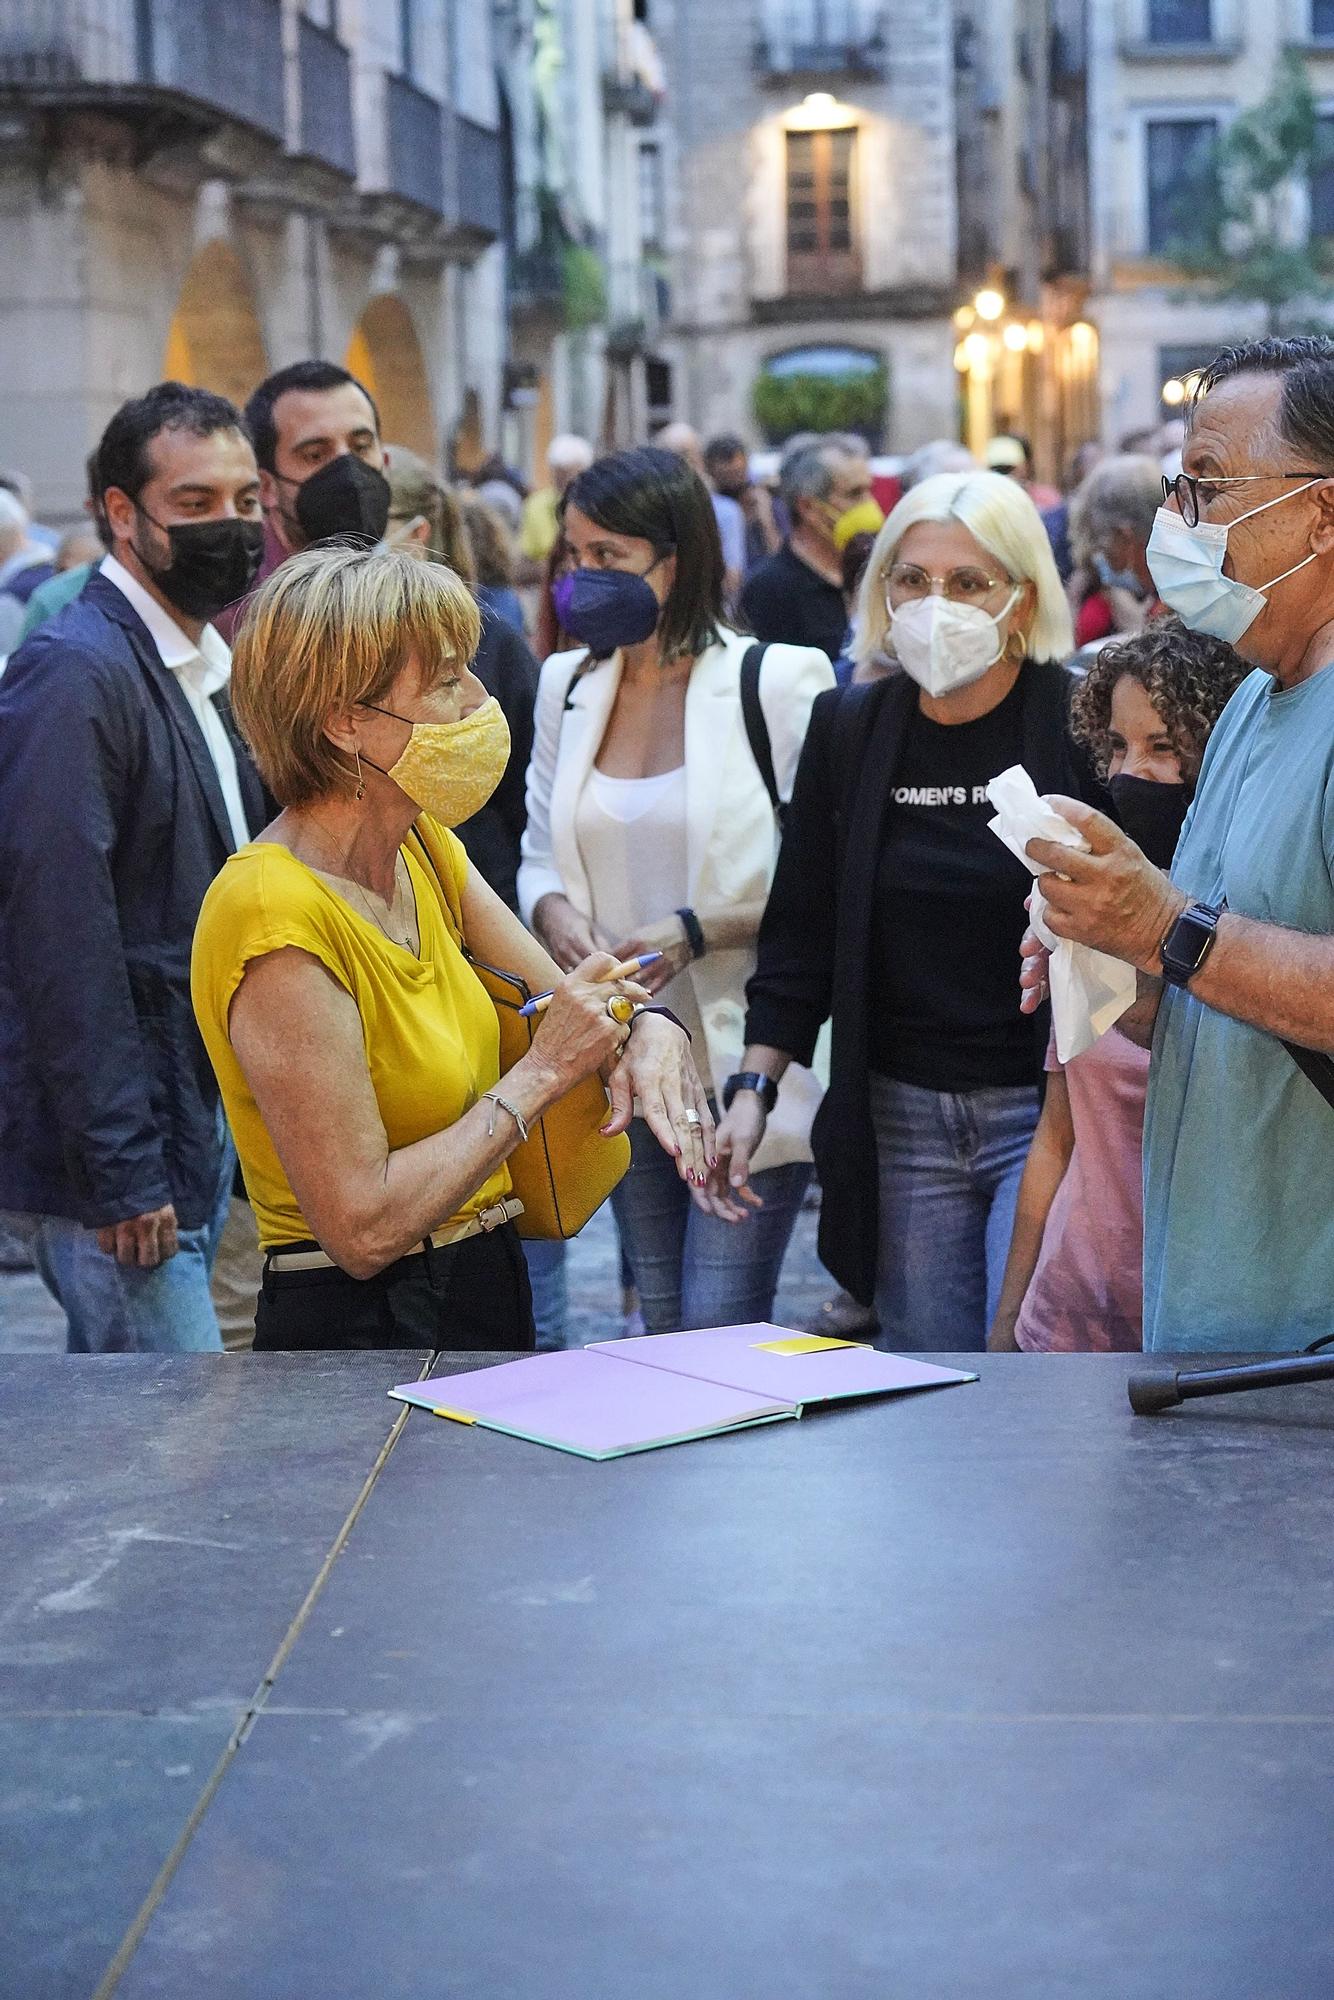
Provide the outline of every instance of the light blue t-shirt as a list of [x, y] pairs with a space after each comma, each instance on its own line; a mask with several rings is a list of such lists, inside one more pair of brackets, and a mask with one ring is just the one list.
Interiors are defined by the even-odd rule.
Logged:
[[[1160, 1350], [1292, 1350], [1334, 1329], [1334, 1112], [1277, 1039], [1204, 1006], [1191, 992], [1164, 988], [1155, 1035], [1145, 1129], [1145, 1349]], [[1334, 667], [1284, 692], [1266, 672], [1252, 673], [1234, 694], [1210, 739], [1198, 789], [1172, 867], [1172, 881], [1192, 897], [1268, 923], [1316, 934], [1334, 934]]]

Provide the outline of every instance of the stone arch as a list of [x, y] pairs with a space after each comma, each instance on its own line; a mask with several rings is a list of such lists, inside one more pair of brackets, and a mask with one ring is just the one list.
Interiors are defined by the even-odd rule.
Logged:
[[243, 263], [234, 248], [222, 238], [214, 238], [198, 249], [187, 271], [169, 330], [163, 360], [163, 376], [225, 395], [240, 406], [270, 370], [253, 288]]
[[439, 451], [439, 437], [429, 380], [420, 342], [408, 308], [397, 294], [383, 293], [369, 300], [350, 338], [344, 364], [368, 389], [379, 407], [383, 439], [403, 444], [435, 464]]

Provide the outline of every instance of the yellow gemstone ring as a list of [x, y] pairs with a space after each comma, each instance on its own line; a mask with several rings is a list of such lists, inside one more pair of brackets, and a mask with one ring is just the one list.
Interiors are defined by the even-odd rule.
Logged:
[[633, 1020], [635, 1012], [635, 1003], [628, 995], [618, 994], [607, 1001], [607, 1011], [609, 1016], [620, 1025], [627, 1026]]

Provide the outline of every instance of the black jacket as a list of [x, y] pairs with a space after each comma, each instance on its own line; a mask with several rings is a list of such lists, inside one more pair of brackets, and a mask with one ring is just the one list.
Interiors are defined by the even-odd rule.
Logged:
[[[776, 873], [759, 938], [757, 968], [748, 985], [747, 1042], [775, 1047], [809, 1065], [823, 1020], [832, 1017], [831, 1081], [815, 1122], [812, 1144], [822, 1190], [819, 1244], [822, 1261], [840, 1283], [864, 1304], [873, 1297], [878, 1245], [878, 1172], [869, 1103], [868, 1004], [874, 885], [890, 794], [919, 689], [907, 675], [897, 674], [872, 684], [831, 691], [816, 698], [802, 751]], [[1066, 725], [1073, 678], [1059, 665], [1030, 662], [1023, 668], [1023, 762], [1040, 793], [1057, 792], [1106, 807], [1107, 801]], [[1037, 1027], [1034, 1039], [1034, 1076], [1040, 1074], [1047, 1036]]]
[[[203, 1225], [217, 1189], [217, 1087], [193, 1018], [189, 976], [192, 935], [204, 893], [234, 844], [215, 768], [186, 696], [127, 599], [110, 581], [94, 573], [83, 592], [14, 653], [0, 682], [0, 1207], [65, 1216], [95, 1228], [174, 1202], [183, 1229]], [[268, 817], [259, 781], [221, 696], [214, 698], [235, 745], [242, 800], [253, 833]]]
[[495, 696], [506, 716], [511, 734], [511, 751], [505, 774], [488, 804], [456, 830], [478, 872], [514, 912], [518, 910], [516, 880], [520, 857], [520, 844], [526, 821], [526, 777], [532, 750], [538, 666], [522, 635], [492, 610], [481, 605], [481, 639], [471, 666], [490, 694]]

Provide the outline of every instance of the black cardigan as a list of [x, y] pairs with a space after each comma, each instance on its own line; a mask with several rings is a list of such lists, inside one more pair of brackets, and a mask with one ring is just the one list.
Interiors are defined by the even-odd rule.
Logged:
[[[816, 699], [798, 768], [776, 873], [759, 938], [756, 970], [748, 985], [747, 1043], [776, 1047], [808, 1066], [822, 1023], [833, 1017], [831, 1081], [814, 1125], [813, 1148], [822, 1191], [819, 1249], [824, 1265], [853, 1296], [868, 1305], [874, 1293], [878, 1240], [878, 1171], [869, 1103], [868, 1003], [874, 884], [892, 786], [919, 691], [909, 676], [898, 674], [872, 684], [831, 691]], [[1060, 665], [1029, 661], [1023, 666], [1023, 761], [1039, 792], [1075, 796], [1106, 809], [1108, 802], [1086, 757], [1068, 734], [1068, 709], [1074, 678]], [[1034, 1037], [1035, 1081], [1040, 1075], [1047, 1039], [1039, 1024]]]

